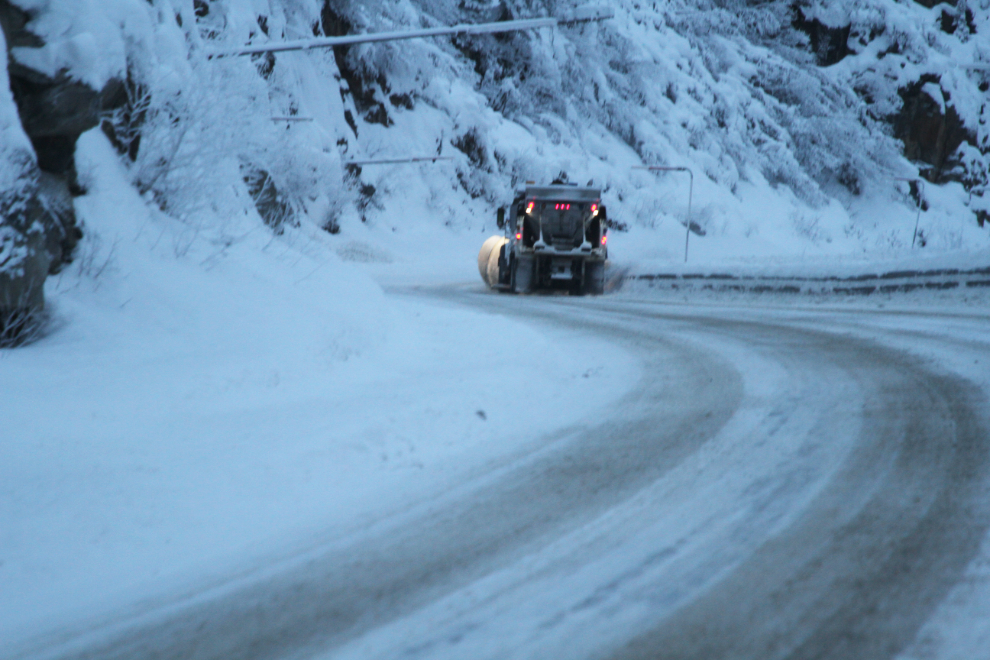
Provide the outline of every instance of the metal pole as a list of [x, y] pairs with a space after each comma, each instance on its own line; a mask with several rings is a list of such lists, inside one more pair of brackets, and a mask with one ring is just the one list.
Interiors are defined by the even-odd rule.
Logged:
[[453, 26], [404, 31], [399, 31], [328, 37], [272, 43], [254, 46], [247, 46], [234, 50], [209, 53], [210, 58], [216, 57], [239, 56], [289, 51], [308, 50], [314, 48], [328, 48], [358, 44], [460, 34], [483, 34], [525, 30], [606, 20], [614, 17], [614, 11], [607, 7], [574, 10], [557, 18], [540, 18], [479, 24], [462, 24]]
[[924, 180], [920, 178], [911, 178], [895, 177], [895, 180], [910, 182], [915, 182], [919, 184], [916, 221], [912, 242], [912, 249], [914, 249], [917, 236], [923, 197], [924, 195]]
[[422, 162], [435, 162], [441, 160], [453, 160], [453, 156], [433, 156], [429, 157], [414, 157], [398, 159], [385, 159], [358, 161], [346, 161], [343, 165], [353, 165], [357, 166], [372, 165], [399, 164]]
[[688, 253], [689, 239], [691, 227], [691, 216], [693, 193], [693, 171], [687, 167], [645, 166], [637, 166], [632, 168], [653, 171], [669, 171], [686, 172], [690, 175], [689, 190], [689, 199], [686, 226], [685, 251], [685, 264], [688, 260]]
[[685, 245], [685, 264], [688, 260], [688, 243], [691, 225], [691, 209], [693, 194], [693, 173], [690, 169], [684, 168], [690, 175], [689, 188], [689, 199], [687, 219], [687, 227]]

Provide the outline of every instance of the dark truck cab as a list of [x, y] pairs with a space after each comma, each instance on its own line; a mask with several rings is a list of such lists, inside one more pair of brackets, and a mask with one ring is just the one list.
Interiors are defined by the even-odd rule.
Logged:
[[601, 205], [601, 189], [563, 184], [545, 186], [529, 186], [518, 192], [506, 216], [505, 209], [499, 209], [498, 226], [505, 231], [505, 237], [491, 237], [485, 244], [479, 257], [479, 269], [489, 287], [521, 293], [539, 289], [566, 289], [573, 293], [601, 294], [604, 289], [605, 264], [607, 257], [607, 224], [606, 209]]

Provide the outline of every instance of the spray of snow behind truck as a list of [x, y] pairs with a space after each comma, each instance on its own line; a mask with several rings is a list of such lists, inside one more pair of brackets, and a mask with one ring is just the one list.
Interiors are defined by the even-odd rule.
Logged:
[[565, 289], [574, 294], [601, 294], [604, 288], [607, 253], [607, 210], [601, 205], [601, 189], [565, 184], [555, 184], [547, 186], [529, 186], [518, 192], [507, 214], [504, 208], [498, 209], [498, 227], [504, 231], [504, 236], [493, 236], [486, 240], [479, 253], [478, 262], [481, 277], [491, 289], [521, 293], [542, 289]]

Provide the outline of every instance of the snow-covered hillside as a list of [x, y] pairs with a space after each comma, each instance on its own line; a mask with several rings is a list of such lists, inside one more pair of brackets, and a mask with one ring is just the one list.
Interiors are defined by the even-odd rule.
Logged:
[[[205, 53], [246, 43], [556, 14], [569, 7], [561, 4], [420, 2], [200, 3], [194, 7], [159, 3], [156, 31], [191, 44], [192, 59], [170, 64], [166, 71], [188, 70], [187, 76], [157, 74], [162, 55], [141, 56], [153, 107], [168, 105], [167, 117], [185, 116], [186, 128], [151, 131], [167, 154], [181, 129], [189, 161], [204, 157], [197, 144], [210, 142], [212, 162], [178, 163], [157, 180], [160, 155], [154, 148], [138, 149], [135, 178], [180, 213], [196, 214], [195, 181], [219, 177], [225, 162], [269, 173], [288, 203], [322, 226], [351, 230], [359, 220], [399, 231], [410, 209], [424, 209], [431, 225], [480, 230], [522, 180], [547, 181], [564, 172], [571, 180], [605, 185], [613, 218], [650, 232], [635, 241], [659, 257], [675, 255], [688, 205], [683, 175], [655, 176], [631, 169], [640, 165], [686, 165], [696, 173], [694, 218], [708, 234], [698, 247], [715, 257], [897, 250], [909, 242], [915, 205], [906, 183], [893, 180], [926, 174], [942, 186], [925, 188], [925, 245], [935, 249], [983, 249], [988, 241], [976, 220], [987, 178], [986, 74], [959, 68], [987, 58], [987, 6], [928, 7], [885, 1], [797, 5], [779, 2], [736, 4], [616, 2], [614, 20], [579, 27], [510, 34], [365, 45], [331, 51], [277, 54], [246, 61], [201, 60]], [[912, 84], [937, 101], [942, 115], [956, 115], [968, 142], [949, 154], [908, 153], [938, 163], [908, 162], [895, 131], [912, 147], [912, 128], [897, 124]], [[344, 177], [339, 163], [354, 158], [437, 154], [454, 155], [454, 162], [416, 167], [367, 167], [358, 176]], [[820, 41], [849, 25], [844, 51], [829, 54]], [[224, 89], [223, 102], [195, 100], [201, 89]], [[311, 116], [315, 122], [268, 122], [268, 116]], [[188, 88], [181, 108], [175, 108], [175, 84]], [[185, 18], [172, 25], [170, 8]], [[229, 199], [230, 210], [246, 202]]]
[[[707, 234], [697, 242], [698, 258], [891, 252], [911, 244], [918, 187], [894, 179], [926, 176], [921, 227], [926, 250], [982, 250], [989, 241], [976, 216], [987, 208], [987, 74], [963, 66], [990, 60], [990, 5], [984, 0], [927, 6], [912, 1], [854, 0], [843, 2], [612, 2], [616, 18], [602, 23], [508, 34], [406, 41], [238, 58], [209, 58], [232, 47], [310, 37], [560, 14], [568, 3], [304, 0], [130, 0], [71, 2], [56, 0], [15, 0], [31, 17], [28, 26], [46, 45], [12, 48], [14, 61], [55, 78], [61, 71], [97, 90], [124, 80], [128, 91], [107, 109], [102, 126], [122, 153], [134, 185], [153, 203], [194, 230], [224, 236], [229, 217], [260, 211], [269, 225], [311, 223], [353, 238], [362, 222], [390, 234], [424, 222], [437, 231], [481, 231], [520, 182], [565, 176], [604, 185], [612, 217], [638, 230], [629, 257], [675, 257], [687, 208], [687, 183], [679, 173], [658, 176], [631, 169], [643, 165], [688, 165], [695, 173], [693, 218]], [[454, 156], [453, 161], [415, 166], [377, 166], [345, 172], [348, 159], [439, 154]], [[313, 121], [272, 120], [286, 115]]]

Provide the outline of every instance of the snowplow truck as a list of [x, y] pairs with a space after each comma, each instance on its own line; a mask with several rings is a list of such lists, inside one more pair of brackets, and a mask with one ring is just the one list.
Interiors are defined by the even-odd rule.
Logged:
[[491, 289], [523, 293], [541, 289], [564, 289], [575, 295], [603, 293], [607, 252], [607, 210], [601, 205], [601, 189], [564, 184], [545, 186], [529, 186], [518, 192], [507, 214], [505, 208], [498, 209], [497, 224], [505, 235], [491, 237], [485, 241], [479, 254], [478, 264], [481, 277]]

